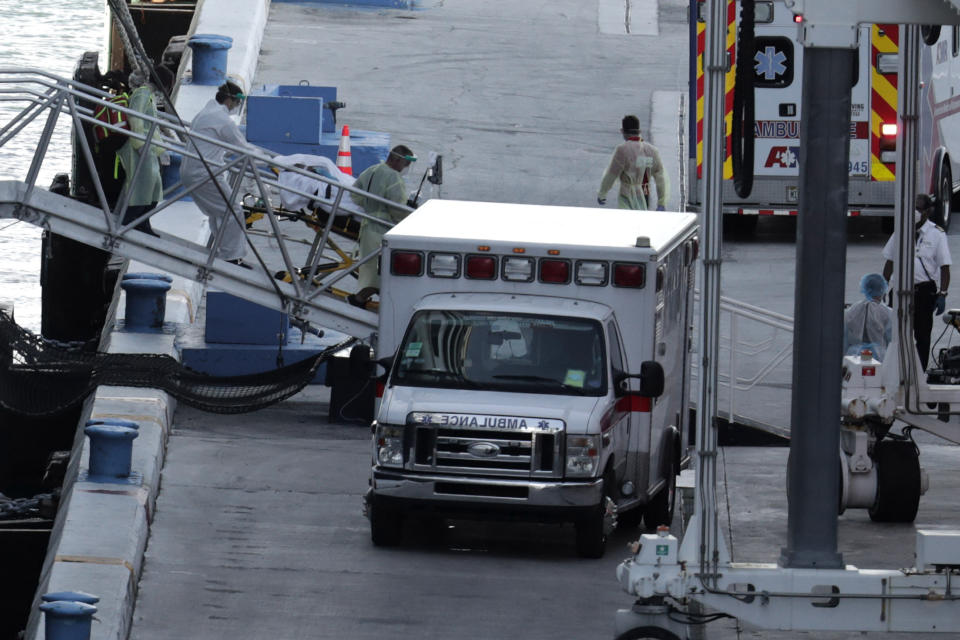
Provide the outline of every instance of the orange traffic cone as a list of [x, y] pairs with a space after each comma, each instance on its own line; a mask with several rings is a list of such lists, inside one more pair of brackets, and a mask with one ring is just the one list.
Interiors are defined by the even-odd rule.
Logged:
[[353, 176], [352, 165], [352, 161], [350, 147], [350, 140], [349, 125], [343, 125], [336, 162], [336, 166], [344, 173]]

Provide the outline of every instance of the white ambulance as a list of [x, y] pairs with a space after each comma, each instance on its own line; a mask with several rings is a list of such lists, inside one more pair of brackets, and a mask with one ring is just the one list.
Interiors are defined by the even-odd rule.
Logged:
[[[755, 36], [748, 56], [737, 50], [737, 36], [743, 14], [739, 0], [727, 0], [727, 50], [731, 63], [725, 76], [725, 117], [727, 142], [723, 169], [722, 204], [724, 214], [744, 216], [736, 220], [746, 229], [754, 225], [761, 215], [797, 215], [799, 196], [799, 166], [804, 50], [798, 39], [798, 25], [793, 12], [781, 2], [759, 0], [755, 1]], [[892, 231], [895, 188], [897, 131], [897, 84], [899, 31], [897, 25], [867, 25], [859, 27], [858, 61], [851, 95], [848, 212], [850, 216], [884, 216], [884, 225]], [[688, 171], [688, 203], [694, 211], [700, 207], [703, 174], [704, 98], [704, 54], [706, 42], [706, 23], [692, 20], [689, 34], [696, 53], [690, 60], [690, 99], [696, 110], [690, 119]], [[754, 136], [753, 178], [751, 193], [740, 198], [735, 188], [732, 129], [735, 125], [734, 96], [737, 64], [749, 64], [753, 72], [755, 118], [743, 126], [752, 127]], [[701, 15], [703, 2], [691, 0], [691, 15]]]
[[388, 368], [374, 425], [372, 475], [365, 500], [374, 545], [400, 543], [405, 516], [427, 512], [451, 517], [527, 519], [575, 523], [577, 551], [585, 557], [600, 557], [615, 522], [644, 517], [647, 527], [671, 523], [677, 474], [687, 459], [690, 331], [698, 226], [694, 214], [431, 200], [385, 235], [377, 357]]

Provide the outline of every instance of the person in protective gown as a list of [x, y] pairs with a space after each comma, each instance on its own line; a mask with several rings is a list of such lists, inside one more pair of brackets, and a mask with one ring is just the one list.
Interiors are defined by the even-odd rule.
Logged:
[[[156, 207], [162, 198], [163, 192], [160, 170], [161, 158], [166, 156], [164, 149], [151, 143], [139, 172], [135, 171], [145, 145], [144, 141], [130, 136], [117, 152], [117, 161], [123, 169], [125, 176], [124, 188], [128, 195], [128, 205], [121, 224], [127, 224]], [[134, 88], [129, 100], [129, 107], [133, 110], [155, 119], [158, 115], [155, 97], [157, 91], [147, 78], [138, 73], [132, 73], [129, 78], [129, 85]], [[130, 132], [145, 136], [152, 125], [150, 121], [134, 116], [129, 116]], [[136, 225], [135, 229], [156, 236], [148, 219]], [[161, 82], [170, 80], [164, 76], [160, 75]], [[155, 138], [160, 136], [160, 131], [155, 131]], [[165, 90], [169, 91], [169, 86], [165, 86]]]
[[643, 210], [649, 209], [647, 186], [644, 182], [645, 174], [649, 173], [656, 185], [657, 201], [656, 209], [661, 212], [665, 209], [669, 188], [669, 181], [660, 158], [658, 150], [651, 144], [644, 141], [640, 135], [639, 120], [635, 115], [627, 115], [622, 120], [621, 133], [625, 141], [617, 146], [602, 179], [597, 198], [598, 203], [603, 206], [606, 202], [606, 196], [616, 180], [620, 182], [618, 202], [618, 208], [624, 209]]
[[850, 306], [844, 313], [844, 355], [858, 355], [865, 349], [870, 349], [875, 359], [881, 362], [884, 358], [886, 349], [891, 340], [894, 318], [892, 309], [885, 305], [882, 300], [887, 290], [887, 281], [880, 273], [872, 273], [862, 276], [860, 283], [860, 289], [864, 299]]
[[[224, 173], [216, 177], [216, 184], [211, 180], [203, 163], [186, 155], [181, 166], [182, 181], [186, 189], [199, 182], [207, 181], [191, 193], [196, 206], [208, 217], [211, 233], [211, 243], [222, 226], [223, 236], [218, 252], [218, 257], [243, 266], [242, 258], [246, 255], [245, 218], [235, 202], [224, 202], [232, 193], [230, 182]], [[230, 116], [239, 111], [245, 98], [241, 88], [229, 80], [218, 88], [215, 99], [209, 101], [191, 122], [191, 131], [242, 148], [267, 153], [258, 147], [247, 143], [243, 134]], [[194, 138], [193, 144], [214, 173], [225, 161], [229, 150], [215, 144]]]
[[[369, 167], [358, 176], [353, 186], [381, 198], [398, 203], [407, 203], [407, 190], [403, 178], [416, 158], [411, 150], [404, 145], [396, 145], [390, 152], [385, 162]], [[377, 260], [371, 260], [358, 267], [359, 289], [357, 293], [349, 295], [347, 299], [352, 305], [364, 307], [372, 296], [379, 293], [380, 280]], [[369, 215], [393, 223], [401, 221], [407, 215], [407, 211], [372, 199], [360, 194], [351, 193], [349, 197]], [[389, 227], [364, 218], [361, 223], [358, 241], [358, 253], [361, 258], [379, 249], [384, 235]]]

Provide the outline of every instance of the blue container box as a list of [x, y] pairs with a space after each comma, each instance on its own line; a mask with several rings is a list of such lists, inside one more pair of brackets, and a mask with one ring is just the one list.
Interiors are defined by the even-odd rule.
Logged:
[[288, 315], [219, 291], [208, 291], [206, 297], [205, 340], [210, 343], [268, 345], [287, 344], [289, 336], [289, 322]]
[[335, 133], [334, 113], [323, 105], [338, 100], [336, 87], [301, 85], [265, 85], [249, 94], [247, 101], [246, 133], [248, 140], [255, 143], [278, 142], [315, 144], [319, 143], [323, 133]]

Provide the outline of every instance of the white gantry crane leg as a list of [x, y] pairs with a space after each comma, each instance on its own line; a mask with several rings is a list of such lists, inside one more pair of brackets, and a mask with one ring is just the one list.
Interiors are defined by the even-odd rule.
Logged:
[[[787, 543], [776, 563], [733, 563], [721, 535], [716, 496], [717, 441], [714, 426], [720, 261], [720, 187], [715, 175], [723, 160], [722, 104], [727, 0], [706, 0], [700, 18], [708, 22], [705, 58], [705, 176], [700, 347], [701, 385], [697, 421], [695, 512], [682, 543], [665, 529], [641, 537], [634, 556], [618, 566], [617, 576], [622, 588], [637, 599], [633, 607], [617, 613], [616, 628], [619, 639], [690, 637], [693, 625], [729, 615], [757, 628], [804, 631], [880, 631], [957, 633], [960, 629], [960, 595], [951, 581], [960, 582], [960, 531], [917, 531], [915, 568], [900, 570], [861, 570], [844, 564], [836, 545], [837, 517], [840, 385], [842, 290], [823, 285], [825, 269], [844, 269], [845, 240], [841, 225], [845, 215], [852, 62], [860, 24], [883, 23], [906, 24], [901, 42], [901, 140], [898, 159], [897, 233], [909, 228], [915, 184], [901, 178], [916, 175], [916, 85], [912, 92], [904, 85], [918, 82], [916, 57], [920, 24], [960, 24], [960, 0], [783, 0], [783, 4], [797, 16], [799, 40], [805, 46], [804, 121], [801, 130], [802, 163], [798, 242], [798, 310], [794, 365], [794, 408], [788, 484], [791, 488]], [[893, 380], [903, 392], [918, 375], [911, 362], [888, 351], [888, 360], [903, 361]], [[912, 281], [912, 242], [902, 243], [900, 290]], [[938, 394], [938, 402], [960, 401], [960, 388], [920, 390]], [[900, 333], [909, 336], [909, 318], [900, 317]], [[910, 340], [904, 348], [891, 345], [891, 350], [914, 354]], [[704, 606], [714, 614], [700, 616]]]

